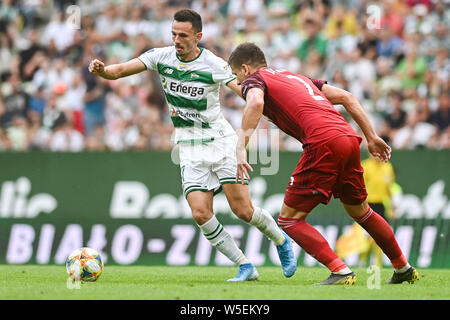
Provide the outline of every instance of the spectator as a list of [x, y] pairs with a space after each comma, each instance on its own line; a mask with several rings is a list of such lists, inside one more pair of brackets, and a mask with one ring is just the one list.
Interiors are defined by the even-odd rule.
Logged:
[[307, 62], [309, 53], [313, 50], [317, 51], [322, 62], [325, 58], [327, 47], [327, 39], [321, 31], [321, 23], [318, 16], [312, 13], [307, 13], [304, 17], [302, 24], [303, 30], [305, 34], [305, 39], [301, 43], [299, 47], [296, 52], [302, 62]]
[[26, 118], [18, 115], [14, 115], [12, 119], [11, 125], [6, 129], [6, 133], [11, 144], [11, 150], [16, 151], [27, 151], [29, 143], [28, 142], [28, 138], [27, 134], [28, 130], [28, 124]]
[[439, 134], [441, 134], [448, 130], [450, 126], [450, 98], [448, 92], [442, 92], [439, 97], [439, 102], [438, 109], [431, 115], [430, 120], [436, 127]]
[[353, 93], [359, 100], [363, 100], [369, 96], [372, 89], [375, 83], [376, 77], [376, 72], [374, 63], [362, 56], [362, 51], [360, 47], [356, 47], [353, 51], [350, 56], [349, 62], [343, 66], [343, 72], [344, 76], [349, 83], [349, 91]]
[[74, 38], [75, 29], [70, 26], [66, 23], [66, 18], [64, 13], [56, 11], [53, 16], [51, 21], [45, 29], [43, 36], [43, 41], [44, 45], [49, 45], [47, 44], [53, 43], [58, 53], [61, 53], [67, 48], [73, 44]]
[[440, 22], [429, 36], [425, 37], [421, 44], [421, 52], [430, 60], [442, 50], [450, 48], [450, 37], [448, 27], [446, 27], [444, 23]]
[[9, 77], [8, 82], [10, 93], [4, 96], [4, 110], [0, 114], [0, 126], [5, 128], [12, 124], [14, 116], [15, 117], [23, 118], [27, 119], [27, 113], [29, 109], [30, 96], [21, 88], [20, 78], [18, 74], [14, 74]]
[[393, 35], [397, 37], [402, 38], [403, 36], [404, 22], [404, 12], [405, 12], [402, 1], [383, 1], [382, 6], [383, 11], [383, 15], [380, 22], [380, 27], [384, 30], [392, 30]]
[[83, 114], [84, 106], [85, 108], [83, 99], [86, 92], [86, 86], [83, 80], [84, 79], [80, 71], [79, 73], [75, 74], [71, 86], [68, 87], [65, 93], [66, 106], [68, 111], [72, 114], [73, 120], [73, 125], [75, 129], [84, 134]]
[[95, 30], [99, 33], [106, 35], [113, 35], [121, 33], [124, 27], [125, 20], [119, 15], [118, 8], [115, 4], [110, 4], [108, 7], [101, 11], [99, 16], [97, 18], [95, 25]]
[[446, 84], [450, 78], [450, 60], [448, 57], [448, 49], [443, 47], [436, 51], [436, 55], [432, 62], [429, 65], [429, 70], [433, 73], [434, 77], [442, 88], [445, 88]]
[[[95, 77], [85, 71], [85, 75], [84, 79], [86, 83], [86, 92], [83, 99], [85, 104], [83, 116], [84, 118], [84, 128], [86, 136], [91, 136], [93, 133], [96, 126], [101, 125], [101, 126], [105, 125], [105, 97], [109, 90], [106, 81], [102, 80], [101, 78]], [[87, 70], [87, 66], [85, 69]]]
[[108, 149], [105, 138], [105, 130], [103, 126], [96, 126], [93, 134], [85, 139], [85, 147], [87, 151], [104, 151], [108, 150]]
[[311, 78], [315, 79], [319, 79], [323, 78], [323, 70], [324, 72], [322, 65], [320, 61], [320, 56], [318, 52], [314, 50], [313, 50], [309, 53], [308, 58], [306, 62], [303, 66], [302, 71], [301, 73]]
[[36, 135], [32, 143], [33, 147], [41, 150], [45, 150], [49, 148], [50, 141], [52, 134], [55, 130], [57, 128], [64, 124], [67, 120], [65, 113], [58, 106], [58, 100], [56, 94], [52, 93], [48, 100], [43, 112], [41, 119], [41, 127], [37, 130]]
[[388, 103], [392, 111], [386, 115], [385, 120], [392, 135], [395, 135], [396, 131], [401, 128], [405, 125], [407, 116], [406, 112], [402, 109], [402, 94], [398, 91], [392, 91], [388, 97]]
[[337, 38], [343, 34], [347, 34], [351, 35], [356, 36], [358, 31], [358, 22], [353, 11], [346, 11], [342, 5], [338, 5], [332, 8], [330, 16], [328, 17], [325, 29], [328, 38], [331, 39]]
[[14, 57], [13, 52], [13, 41], [7, 36], [3, 33], [0, 32], [0, 79], [3, 81], [6, 77], [10, 75], [11, 71], [11, 65], [13, 62]]
[[398, 62], [399, 58], [403, 53], [403, 42], [400, 37], [394, 34], [392, 30], [388, 28], [381, 30], [381, 35], [380, 39], [377, 44], [377, 51], [378, 55], [386, 57], [391, 58], [396, 62]]
[[31, 81], [35, 73], [39, 68], [39, 66], [42, 60], [45, 59], [46, 51], [45, 47], [39, 43], [39, 33], [37, 29], [32, 29], [28, 37], [29, 43], [28, 47], [20, 52], [19, 53], [20, 64], [19, 65], [19, 69], [22, 81]]
[[392, 144], [394, 148], [399, 149], [406, 149], [423, 148], [428, 146], [432, 137], [436, 134], [436, 130], [433, 125], [427, 122], [421, 121], [420, 116], [416, 111], [411, 111], [407, 116], [406, 125], [401, 128], [393, 134]]
[[414, 43], [408, 43], [406, 50], [406, 55], [399, 63], [396, 69], [398, 74], [401, 79], [402, 88], [417, 88], [421, 84], [424, 79], [424, 75], [427, 68], [427, 63], [424, 57], [418, 56], [418, 46]]
[[46, 102], [45, 90], [45, 86], [44, 85], [40, 85], [34, 93], [30, 97], [29, 105], [30, 109], [30, 111], [33, 111], [39, 115], [43, 112]]
[[57, 125], [53, 128], [53, 132], [50, 138], [49, 143], [49, 151], [70, 152], [78, 152], [84, 150], [84, 138], [82, 134], [78, 131], [74, 129], [73, 124], [71, 117], [67, 117], [65, 121]]

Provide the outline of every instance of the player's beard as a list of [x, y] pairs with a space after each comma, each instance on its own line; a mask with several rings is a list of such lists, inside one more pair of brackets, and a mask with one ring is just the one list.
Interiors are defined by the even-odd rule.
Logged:
[[182, 46], [176, 46], [176, 48], [180, 48], [180, 50], [177, 50], [178, 57], [183, 60], [187, 60], [187, 57], [195, 50], [195, 46], [190, 46], [184, 45]]

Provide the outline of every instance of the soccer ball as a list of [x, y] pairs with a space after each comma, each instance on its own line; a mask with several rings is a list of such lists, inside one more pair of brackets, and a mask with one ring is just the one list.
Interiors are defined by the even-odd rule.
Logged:
[[103, 262], [101, 257], [97, 251], [91, 248], [83, 247], [72, 252], [69, 256], [66, 261], [66, 268], [67, 272], [71, 278], [75, 280], [79, 280], [85, 282], [89, 282], [96, 281], [102, 273], [103, 269]]

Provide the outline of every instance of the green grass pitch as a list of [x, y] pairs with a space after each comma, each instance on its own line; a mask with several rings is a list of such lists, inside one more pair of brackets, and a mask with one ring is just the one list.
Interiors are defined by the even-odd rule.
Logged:
[[304, 299], [325, 300], [446, 300], [450, 299], [450, 269], [418, 269], [421, 279], [414, 284], [386, 285], [385, 281], [392, 275], [392, 269], [382, 268], [380, 274], [380, 288], [369, 289], [368, 282], [374, 274], [367, 273], [365, 268], [354, 268], [358, 282], [353, 286], [315, 286], [314, 283], [324, 280], [329, 274], [327, 269], [322, 267], [300, 267], [292, 278], [284, 278], [280, 267], [258, 267], [260, 280], [242, 283], [227, 283], [227, 279], [233, 277], [237, 271], [237, 267], [202, 267], [190, 266], [186, 267], [148, 266], [106, 266], [99, 280], [93, 283], [82, 283], [79, 289], [67, 285], [67, 276], [64, 266], [0, 265], [0, 300], [25, 300], [29, 299], [38, 300], [68, 299], [101, 300], [155, 299], [160, 300], [293, 300]]

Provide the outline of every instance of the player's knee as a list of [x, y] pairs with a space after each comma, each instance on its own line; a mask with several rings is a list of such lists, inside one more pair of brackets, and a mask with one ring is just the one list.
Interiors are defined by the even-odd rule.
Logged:
[[213, 214], [208, 208], [204, 207], [199, 207], [197, 208], [192, 208], [192, 214], [193, 218], [198, 225], [202, 225], [207, 222], [212, 218]]
[[288, 206], [285, 204], [283, 204], [280, 214], [280, 216], [284, 218], [297, 219], [306, 219], [307, 215], [308, 217], [309, 212], [304, 211], [297, 209], [292, 208]]
[[365, 201], [360, 204], [347, 204], [343, 202], [342, 203], [343, 206], [346, 211], [353, 219], [357, 219], [361, 217], [366, 214], [369, 208], [369, 205], [366, 199]]

